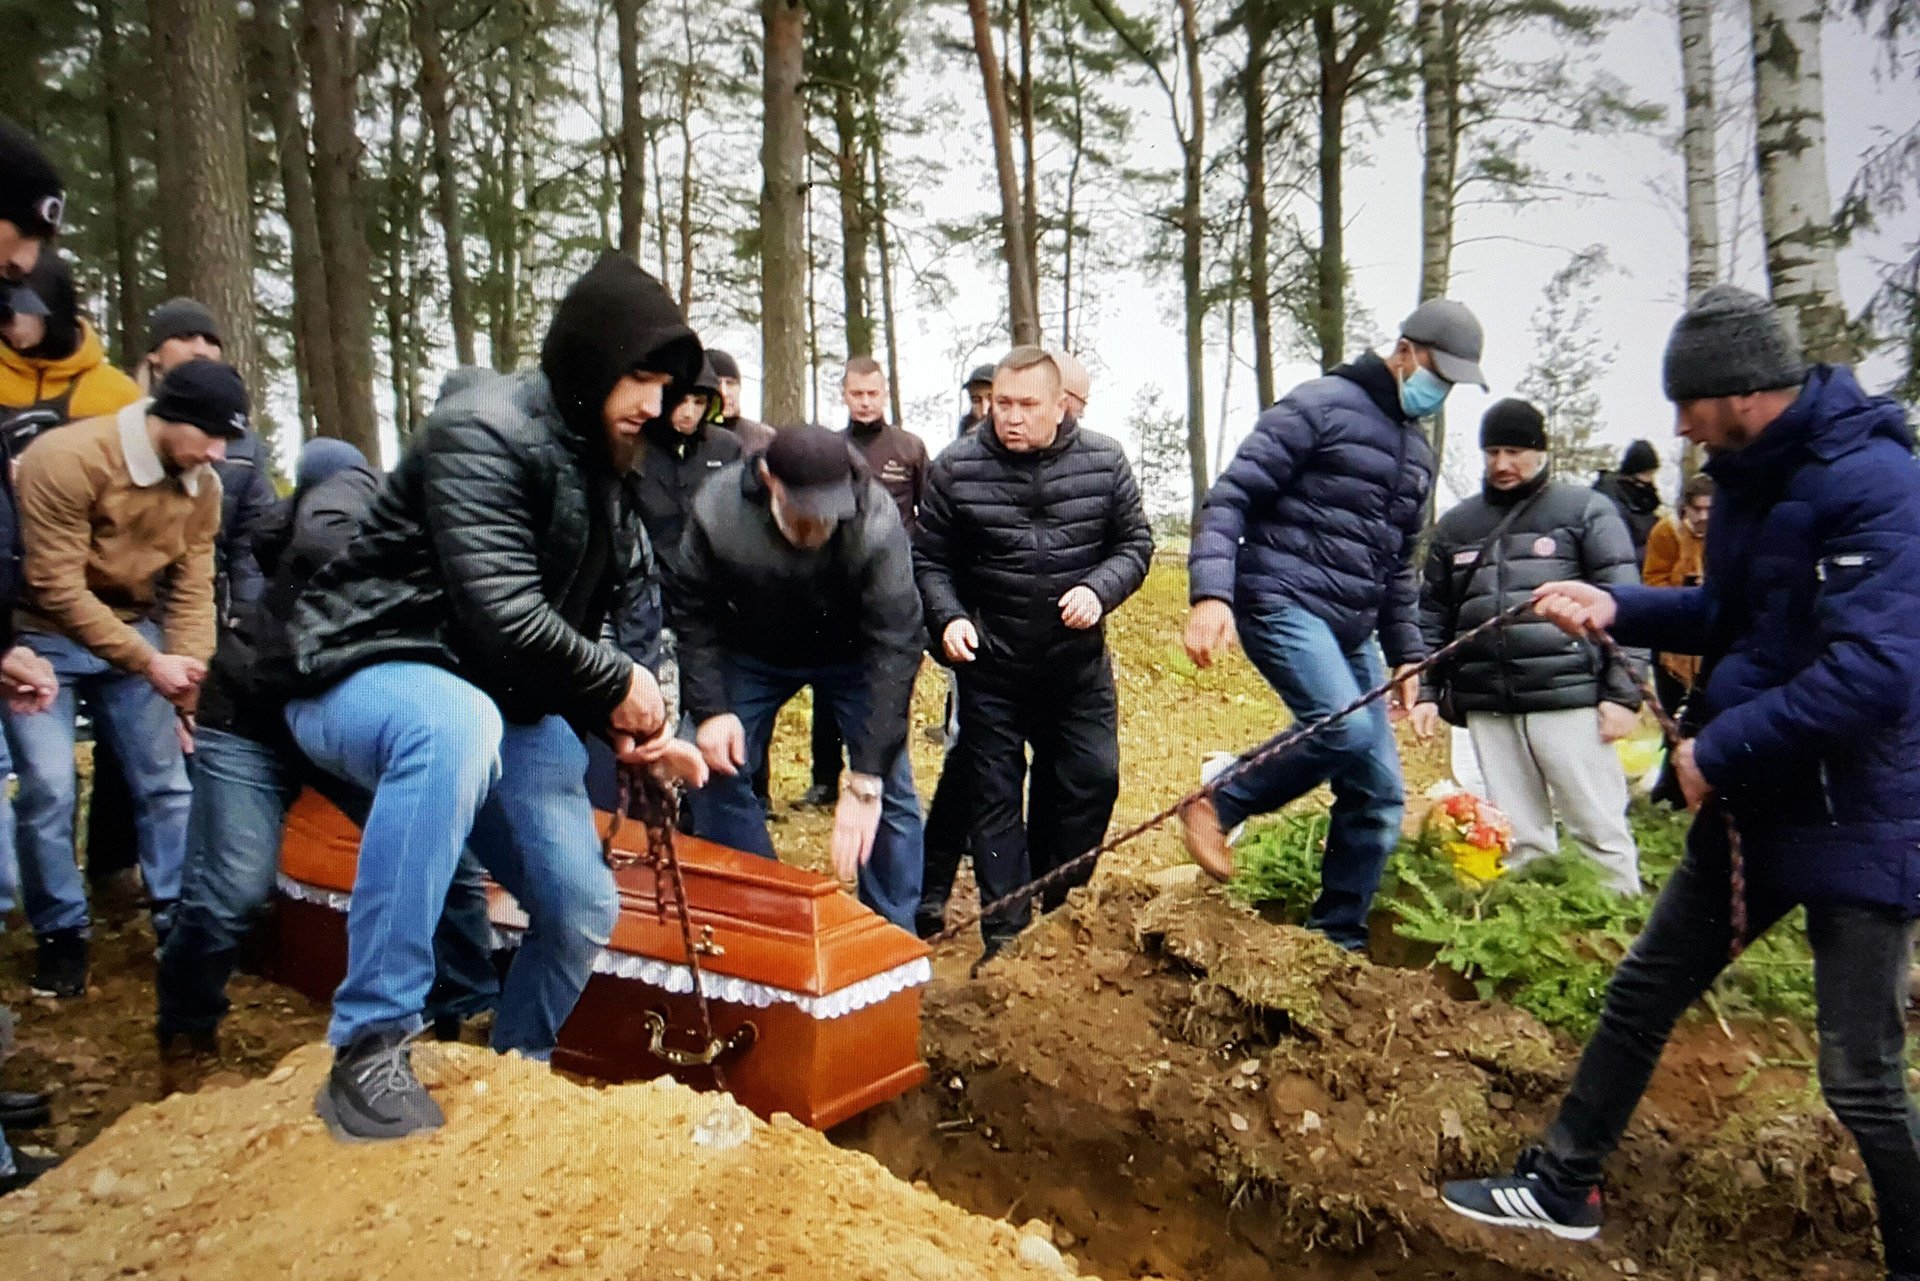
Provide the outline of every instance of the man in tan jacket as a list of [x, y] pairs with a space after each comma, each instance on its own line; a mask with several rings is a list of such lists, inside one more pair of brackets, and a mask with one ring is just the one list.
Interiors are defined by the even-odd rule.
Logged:
[[190, 712], [215, 645], [213, 547], [222, 505], [219, 481], [211, 466], [245, 427], [249, 400], [239, 375], [229, 366], [196, 359], [167, 374], [151, 400], [64, 428], [35, 442], [20, 458], [17, 485], [25, 558], [25, 602], [15, 617], [22, 641], [53, 664], [60, 686], [51, 715], [5, 715], [5, 725], [20, 783], [16, 809], [23, 902], [39, 946], [32, 988], [39, 996], [78, 997], [86, 989], [89, 916], [84, 888], [74, 857], [73, 818], [76, 786], [74, 712], [76, 697], [87, 697], [101, 735], [113, 743], [126, 769], [136, 805], [138, 855], [156, 932], [164, 937], [178, 892], [190, 795], [184, 760], [186, 736], [175, 710]]

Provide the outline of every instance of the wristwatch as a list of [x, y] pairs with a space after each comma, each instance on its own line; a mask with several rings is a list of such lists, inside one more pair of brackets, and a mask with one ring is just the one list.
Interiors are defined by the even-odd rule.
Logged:
[[858, 800], [864, 803], [879, 802], [883, 793], [883, 783], [879, 778], [869, 775], [849, 774], [845, 782], [846, 790]]

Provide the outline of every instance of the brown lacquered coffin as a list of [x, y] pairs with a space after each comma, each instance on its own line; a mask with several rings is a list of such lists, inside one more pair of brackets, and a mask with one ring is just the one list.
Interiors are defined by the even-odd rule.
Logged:
[[[872, 913], [825, 877], [682, 835], [676, 842], [717, 1040], [728, 1047], [715, 1063], [735, 1097], [764, 1117], [781, 1111], [824, 1129], [921, 1084], [928, 1072], [917, 1051], [921, 990], [931, 976], [927, 945]], [[553, 1061], [559, 1067], [615, 1082], [670, 1073], [698, 1087], [713, 1084], [713, 1070], [669, 1061], [705, 1050], [670, 883], [667, 912], [659, 912], [652, 869], [640, 864], [615, 872], [623, 905], [615, 932], [561, 1037]], [[285, 827], [273, 976], [324, 1004], [346, 969], [345, 911], [357, 860], [359, 831], [339, 810], [310, 790], [293, 806]], [[513, 946], [527, 921], [510, 896], [493, 886], [491, 916], [503, 946]], [[645, 830], [629, 822], [617, 844], [635, 854], [644, 848]]]

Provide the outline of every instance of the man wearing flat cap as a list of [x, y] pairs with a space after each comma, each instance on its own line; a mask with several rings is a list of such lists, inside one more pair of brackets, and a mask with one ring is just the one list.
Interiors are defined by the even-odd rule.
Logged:
[[[1471, 311], [1456, 300], [1424, 302], [1407, 317], [1385, 357], [1370, 351], [1295, 389], [1264, 413], [1207, 495], [1189, 553], [1191, 613], [1184, 640], [1189, 657], [1203, 669], [1237, 638], [1298, 723], [1331, 715], [1423, 657], [1414, 558], [1435, 466], [1434, 454], [1418, 423], [1438, 412], [1457, 383], [1481, 384], [1482, 327]], [[1299, 749], [1235, 773], [1182, 810], [1188, 852], [1209, 874], [1225, 881], [1234, 871], [1226, 833], [1250, 816], [1269, 813], [1327, 782], [1335, 795], [1318, 898], [1307, 923], [1344, 948], [1365, 948], [1369, 908], [1388, 857], [1399, 838], [1405, 791], [1386, 707], [1378, 703], [1341, 721]], [[1416, 691], [1403, 680], [1399, 702], [1410, 711]]]
[[810, 684], [846, 743], [849, 767], [838, 793], [832, 844], [835, 867], [844, 880], [857, 879], [860, 899], [892, 923], [911, 929], [919, 898], [923, 858], [922, 819], [906, 747], [910, 698], [924, 639], [908, 539], [893, 499], [855, 456], [844, 435], [819, 426], [781, 427], [763, 456], [745, 458], [719, 473], [696, 497], [680, 549], [669, 565], [669, 617], [678, 638], [683, 704], [697, 728], [697, 743], [715, 777], [691, 799], [697, 832], [707, 839], [772, 858], [765, 808], [749, 784], [764, 760], [778, 710], [801, 688]]
[[237, 371], [201, 359], [183, 364], [161, 381], [153, 398], [48, 434], [20, 458], [18, 480], [27, 593], [17, 619], [22, 641], [51, 662], [61, 684], [52, 715], [6, 716], [6, 729], [20, 781], [17, 812], [24, 903], [39, 946], [33, 989], [44, 996], [78, 997], [86, 990], [89, 915], [83, 883], [73, 858], [75, 698], [85, 695], [122, 761], [136, 803], [138, 856], [157, 934], [166, 934], [178, 888], [190, 794], [174, 708], [191, 711], [216, 640], [213, 601], [213, 542], [219, 524], [221, 489], [212, 467], [248, 422], [249, 398]]
[[1849, 368], [1807, 363], [1768, 300], [1724, 284], [1705, 290], [1676, 324], [1665, 355], [1665, 392], [1677, 408], [1677, 435], [1706, 449], [1716, 488], [1701, 584], [1677, 588], [1556, 582], [1534, 593], [1535, 611], [1578, 638], [1606, 630], [1620, 643], [1702, 656], [1702, 676], [1688, 707], [1697, 730], [1673, 749], [1672, 766], [1689, 806], [1702, 811], [1645, 927], [1610, 980], [1603, 1012], [1552, 1125], [1509, 1175], [1448, 1183], [1441, 1196], [1449, 1208], [1478, 1221], [1588, 1239], [1601, 1229], [1603, 1167], [1628, 1126], [1678, 1018], [1713, 985], [1734, 952], [1802, 906], [1813, 956], [1820, 1084], [1833, 1113], [1854, 1137], [1872, 1186], [1888, 1281], [1920, 1280], [1920, 1118], [1906, 1089], [1908, 972], [1920, 910], [1920, 582], [1920, 462], [1901, 406], [1863, 392]]

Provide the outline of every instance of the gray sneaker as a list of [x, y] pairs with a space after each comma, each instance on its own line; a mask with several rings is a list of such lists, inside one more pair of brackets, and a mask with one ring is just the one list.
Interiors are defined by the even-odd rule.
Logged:
[[349, 1045], [337, 1050], [329, 1077], [315, 1098], [315, 1111], [338, 1141], [361, 1142], [402, 1138], [444, 1125], [444, 1113], [415, 1075], [411, 1065], [411, 1043], [415, 1036], [393, 1029], [366, 1033]]

